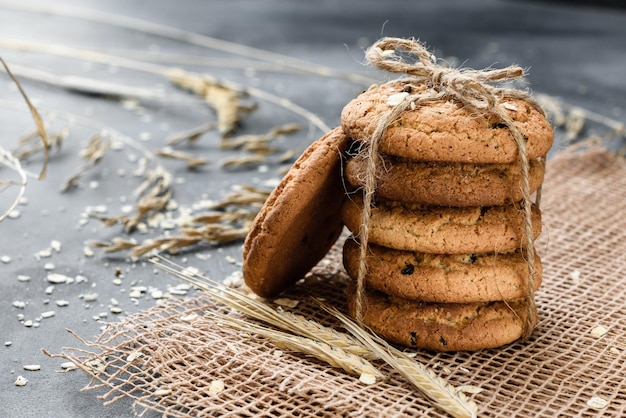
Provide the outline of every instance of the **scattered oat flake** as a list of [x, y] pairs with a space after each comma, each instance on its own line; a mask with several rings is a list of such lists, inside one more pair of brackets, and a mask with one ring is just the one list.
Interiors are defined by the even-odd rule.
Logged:
[[17, 209], [13, 209], [8, 215], [9, 218], [11, 219], [15, 219], [20, 217], [21, 216], [21, 212]]
[[187, 294], [188, 292], [188, 290], [180, 289], [173, 287], [168, 287], [168, 293], [175, 295], [182, 296]]
[[209, 389], [209, 393], [212, 394], [218, 394], [222, 392], [225, 388], [225, 385], [223, 380], [219, 379], [220, 380], [215, 380], [211, 381]]
[[56, 312], [54, 311], [48, 311], [41, 313], [40, 317], [41, 316], [43, 318], [50, 318], [54, 316], [55, 316]]
[[164, 293], [160, 290], [156, 290], [152, 292], [151, 293], [151, 297], [154, 299], [162, 299], [164, 295]]
[[403, 102], [409, 94], [408, 92], [402, 92], [391, 95], [387, 99], [387, 105], [392, 106], [396, 106]]
[[12, 306], [19, 309], [24, 309], [26, 305], [26, 303], [25, 302], [16, 300], [12, 302]]
[[131, 363], [136, 359], [143, 356], [143, 353], [140, 351], [133, 351], [127, 356], [126, 361], [130, 363]]
[[33, 321], [31, 320], [25, 320], [23, 326], [24, 324], [24, 326], [29, 328], [33, 326]]
[[192, 323], [198, 320], [199, 318], [199, 316], [197, 314], [194, 313], [184, 316], [181, 317], [181, 320], [184, 322]]
[[54, 263], [47, 263], [44, 265], [44, 269], [48, 271], [54, 270], [55, 268], [55, 267]]
[[61, 364], [61, 368], [68, 371], [75, 370], [78, 368], [75, 363], [69, 361]]
[[29, 371], [39, 371], [41, 368], [41, 366], [37, 364], [32, 364], [28, 365], [23, 365], [23, 369]]
[[575, 270], [571, 272], [570, 272], [569, 276], [573, 281], [578, 282], [580, 281], [581, 273], [579, 270]]
[[55, 273], [49, 273], [47, 277], [48, 282], [56, 284], [66, 283], [68, 280], [70, 278], [63, 274]]
[[4, 344], [7, 348], [8, 347], [12, 345], [12, 341], [5, 341]]
[[272, 353], [273, 356], [277, 358], [282, 356], [285, 353], [281, 350], [274, 350]]
[[47, 295], [51, 295], [54, 291], [55, 288], [54, 285], [50, 285], [46, 287], [45, 292]]
[[87, 257], [92, 257], [94, 256], [94, 252], [89, 246], [85, 246], [83, 249], [83, 254]]
[[621, 354], [621, 351], [617, 348], [615, 347], [611, 347], [610, 350], [610, 352], [617, 355]]
[[90, 367], [95, 371], [100, 372], [104, 372], [106, 368], [105, 364], [100, 360], [99, 359], [95, 359], [86, 363], [86, 365]]
[[196, 276], [200, 274], [200, 272], [198, 268], [191, 266], [187, 266], [189, 267], [185, 267], [182, 271], [182, 275], [183, 274], [186, 276], [192, 277]]
[[608, 406], [609, 402], [609, 401], [601, 397], [597, 396], [593, 396], [593, 397], [589, 399], [586, 403], [590, 408], [597, 409], [603, 409]]
[[153, 393], [154, 396], [158, 396], [160, 397], [167, 396], [171, 394], [171, 390], [167, 389], [159, 389], [154, 392]]
[[17, 278], [18, 281], [22, 282], [26, 282], [31, 280], [31, 277], [27, 275], [18, 275]]
[[51, 248], [46, 248], [48, 249], [41, 250], [36, 253], [35, 256], [37, 259], [44, 258], [48, 258], [52, 256], [52, 252]]
[[27, 379], [20, 375], [19, 375], [15, 381], [15, 383], [14, 384], [21, 387], [26, 385], [28, 381]]
[[69, 302], [65, 300], [57, 300], [56, 303], [56, 305], [60, 307], [64, 307], [69, 305]]
[[234, 264], [236, 263], [236, 259], [234, 257], [230, 256], [226, 256], [225, 258], [227, 262], [232, 263], [230, 264]]
[[516, 106], [513, 105], [513, 104], [506, 102], [504, 102], [503, 105], [504, 108], [508, 110], [515, 111], [517, 110]]
[[7, 255], [4, 255], [0, 257], [0, 261], [5, 264], [7, 264], [11, 262], [12, 261], [11, 257]]
[[463, 385], [456, 387], [456, 392], [462, 392], [468, 394], [476, 394], [481, 393], [484, 389], [480, 387], [472, 385]]
[[295, 308], [299, 303], [299, 301], [287, 298], [278, 298], [273, 300], [273, 303], [282, 306], [291, 308]]
[[604, 336], [608, 331], [608, 329], [601, 325], [599, 325], [590, 330], [590, 335], [595, 338], [600, 338]]
[[85, 302], [92, 302], [97, 300], [98, 296], [98, 294], [96, 293], [88, 293], [90, 294], [85, 294], [83, 298]]
[[109, 309], [111, 313], [116, 314], [120, 314], [124, 311], [118, 306], [111, 306]]
[[61, 251], [62, 247], [62, 245], [60, 241], [56, 240], [52, 240], [50, 244], [51, 247], [54, 251], [59, 252]]
[[361, 374], [359, 378], [359, 381], [367, 385], [371, 385], [376, 383], [376, 376], [370, 373], [367, 373], [365, 372]]

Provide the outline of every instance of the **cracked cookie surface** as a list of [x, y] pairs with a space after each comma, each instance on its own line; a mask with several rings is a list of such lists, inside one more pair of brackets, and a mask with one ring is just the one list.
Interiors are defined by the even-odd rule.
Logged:
[[[482, 349], [499, 347], [519, 339], [522, 334], [522, 326], [527, 315], [527, 306], [523, 300], [499, 301], [495, 302], [459, 304], [451, 303], [433, 303], [419, 302], [391, 296], [366, 288], [364, 302], [364, 324], [389, 341], [409, 347], [440, 351], [473, 351]], [[348, 311], [351, 316], [355, 316], [355, 293], [354, 286], [350, 286], [348, 296]]]
[[[402, 204], [398, 202], [378, 199], [372, 210], [369, 225], [369, 242], [390, 248], [436, 254], [458, 254], [504, 252], [520, 248], [524, 242], [523, 234], [524, 215], [519, 206], [513, 205], [482, 207], [438, 207], [423, 205]], [[358, 235], [361, 227], [363, 200], [358, 191], [343, 203], [341, 214], [344, 223], [353, 234]], [[541, 211], [533, 204], [532, 219], [534, 238], [538, 237], [541, 231]]]
[[[528, 266], [521, 251], [502, 253], [446, 255], [396, 250], [372, 244], [368, 246], [366, 261], [367, 268], [365, 278], [368, 287], [391, 295], [424, 302], [457, 303], [485, 302], [523, 298], [527, 292]], [[344, 243], [343, 252], [344, 265], [349, 276], [354, 279], [358, 277], [360, 245], [355, 239], [349, 239]], [[541, 285], [542, 266], [539, 256], [535, 256], [535, 290]]]
[[[413, 203], [423, 203], [442, 206], [483, 206], [504, 205], [523, 199], [522, 184], [523, 180], [520, 163], [516, 162], [509, 164], [480, 164], [456, 163], [416, 162], [389, 156], [381, 156], [376, 184], [376, 194], [390, 200]], [[367, 160], [360, 155], [349, 159], [346, 164], [344, 175], [349, 184], [354, 187], [364, 187]], [[542, 159], [530, 160], [529, 175], [530, 192], [534, 193], [542, 184], [546, 165]]]
[[[387, 128], [379, 144], [380, 151], [387, 154], [422, 161], [480, 163], [509, 163], [519, 159], [518, 148], [509, 129], [493, 115], [478, 115], [456, 102], [440, 100], [425, 103], [406, 111]], [[398, 80], [371, 88], [348, 103], [342, 110], [341, 123], [346, 135], [355, 140], [362, 142], [367, 142], [376, 128], [381, 115], [392, 108], [392, 105], [405, 96], [417, 93], [424, 89], [424, 85], [415, 85], [405, 80]], [[497, 100], [497, 104], [512, 119], [513, 123], [525, 138], [528, 158], [532, 159], [545, 156], [552, 145], [554, 136], [552, 126], [542, 113], [524, 100], [506, 97]]]

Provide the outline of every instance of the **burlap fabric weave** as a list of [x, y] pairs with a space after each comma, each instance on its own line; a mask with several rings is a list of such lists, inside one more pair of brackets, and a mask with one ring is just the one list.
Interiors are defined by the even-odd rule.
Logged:
[[[544, 263], [544, 283], [536, 294], [539, 322], [530, 340], [501, 348], [470, 353], [434, 353], [417, 351], [416, 359], [428, 365], [455, 386], [468, 385], [479, 388], [481, 392], [469, 395], [479, 406], [478, 416], [626, 416], [626, 261], [626, 164], [624, 159], [606, 151], [596, 149], [578, 153], [561, 153], [549, 162], [544, 185], [543, 202], [544, 233], [536, 247]], [[380, 363], [376, 363], [390, 378], [369, 387], [342, 372], [301, 354], [277, 351], [273, 345], [261, 338], [218, 327], [202, 313], [210, 309], [229, 311], [201, 295], [190, 299], [177, 299], [108, 326], [96, 342], [85, 342], [82, 348], [68, 349], [61, 355], [79, 364], [94, 377], [89, 386], [108, 402], [124, 396], [133, 398], [136, 412], [157, 411], [166, 416], [336, 416], [370, 417], [393, 416], [446, 416], [433, 407], [396, 373]], [[345, 277], [335, 251], [323, 262], [315, 275], [292, 289], [289, 297], [303, 301], [293, 310], [328, 324], [335, 323], [311, 303], [306, 303], [307, 295], [316, 295], [343, 309], [345, 302], [343, 288]], [[596, 395], [609, 402], [603, 409], [595, 409], [586, 403]], [[211, 391], [211, 381], [224, 381], [224, 390], [216, 394]], [[93, 359], [102, 359], [104, 371], [93, 371]], [[192, 313], [199, 315], [199, 319], [190, 323], [180, 319]], [[600, 336], [598, 325], [609, 330]]]

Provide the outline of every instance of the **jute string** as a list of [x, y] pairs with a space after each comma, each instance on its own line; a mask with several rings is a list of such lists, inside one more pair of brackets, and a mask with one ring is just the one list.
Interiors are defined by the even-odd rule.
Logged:
[[[378, 151], [380, 141], [386, 129], [407, 109], [413, 109], [429, 101], [454, 100], [477, 114], [493, 114], [510, 130], [518, 149], [522, 175], [525, 253], [528, 268], [527, 291], [527, 314], [523, 324], [523, 332], [522, 339], [527, 339], [530, 335], [536, 319], [536, 311], [534, 295], [535, 255], [532, 227], [532, 207], [529, 177], [529, 163], [524, 136], [514, 124], [512, 119], [498, 104], [498, 100], [506, 98], [515, 98], [524, 100], [543, 114], [541, 107], [526, 93], [522, 91], [497, 87], [490, 84], [518, 78], [524, 76], [524, 70], [517, 66], [511, 66], [501, 69], [488, 69], [482, 70], [446, 68], [438, 65], [435, 59], [422, 44], [415, 40], [394, 38], [381, 38], [366, 51], [366, 58], [374, 67], [394, 73], [407, 74], [407, 80], [427, 87], [423, 91], [407, 95], [399, 104], [391, 106], [390, 110], [381, 114], [366, 150], [367, 161], [363, 197], [364, 205], [359, 236], [360, 242], [360, 255], [355, 302], [356, 319], [358, 323], [363, 324], [365, 278], [367, 271], [366, 257], [368, 252], [369, 226], [376, 187], [380, 157]], [[416, 58], [415, 62], [407, 63], [403, 56]]]

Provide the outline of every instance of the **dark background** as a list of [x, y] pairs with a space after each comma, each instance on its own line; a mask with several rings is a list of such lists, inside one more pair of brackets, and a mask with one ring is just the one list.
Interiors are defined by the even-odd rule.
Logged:
[[[146, 34], [139, 31], [50, 14], [13, 10], [20, 5], [88, 8], [142, 19], [294, 57], [333, 69], [383, 80], [393, 76], [377, 73], [364, 63], [363, 50], [380, 36], [417, 37], [439, 56], [455, 66], [478, 68], [516, 64], [528, 69], [527, 85], [533, 92], [547, 94], [623, 123], [626, 119], [626, 11], [617, 2], [433, 1], [328, 0], [316, 1], [245, 0], [177, 1], [147, 0], [68, 1], [0, 3], [0, 39], [18, 39], [122, 53], [127, 51], [140, 60], [139, 53], [172, 54], [211, 57], [217, 62], [235, 55]], [[171, 100], [142, 102], [140, 110], [121, 106], [119, 102], [67, 92], [56, 87], [24, 79], [23, 86], [57, 131], [65, 125], [58, 115], [75, 114], [90, 121], [76, 122], [61, 150], [52, 152], [48, 177], [43, 181], [30, 180], [26, 194], [29, 203], [20, 206], [21, 217], [0, 222], [0, 256], [10, 256], [10, 263], [0, 263], [0, 417], [113, 417], [133, 415], [127, 401], [105, 408], [92, 392], [78, 392], [88, 379], [80, 373], [57, 374], [61, 361], [43, 356], [42, 347], [54, 353], [79, 343], [64, 330], [68, 327], [89, 340], [97, 336], [102, 325], [92, 317], [108, 310], [114, 297], [127, 315], [155, 304], [149, 294], [133, 304], [128, 296], [130, 286], [138, 284], [164, 290], [178, 280], [157, 272], [149, 264], [131, 262], [125, 253], [109, 256], [97, 251], [92, 259], [82, 255], [85, 242], [125, 235], [118, 227], [106, 228], [96, 221], [79, 224], [86, 206], [107, 205], [110, 214], [117, 214], [125, 204], [132, 203], [132, 192], [140, 180], [114, 175], [120, 169], [131, 171], [135, 166], [124, 153], [111, 151], [98, 166], [84, 177], [80, 189], [61, 195], [59, 186], [81, 163], [77, 152], [98, 129], [115, 128], [151, 151], [163, 146], [167, 136], [215, 118], [205, 105], [169, 85], [162, 77], [109, 65], [93, 64], [47, 54], [0, 49], [0, 54], [9, 65], [18, 65], [62, 75], [75, 75], [165, 91]], [[330, 128], [338, 124], [342, 106], [368, 85], [335, 77], [186, 65], [189, 70], [209, 72], [217, 77], [260, 88], [287, 98], [320, 116]], [[202, 198], [220, 199], [236, 184], [269, 185], [278, 175], [278, 165], [224, 171], [218, 163], [232, 154], [217, 149], [217, 134], [209, 133], [196, 144], [180, 146], [181, 150], [210, 159], [211, 165], [195, 171], [186, 170], [181, 162], [163, 160], [163, 165], [183, 181], [174, 188], [177, 203], [188, 206]], [[275, 105], [258, 100], [259, 109], [244, 121], [239, 133], [262, 133], [281, 123], [298, 122], [306, 129], [277, 143], [280, 148], [301, 150], [323, 133], [309, 126], [304, 119]], [[31, 131], [32, 124], [7, 76], [0, 75], [0, 146], [11, 150], [19, 136]], [[205, 246], [175, 258], [221, 280], [239, 269], [227, 256], [240, 260], [241, 243], [220, 248]], [[47, 296], [44, 263], [55, 262], [55, 271], [69, 276], [84, 275], [88, 283], [55, 286], [53, 294]], [[39, 328], [27, 328], [16, 319], [19, 313], [32, 320], [48, 309], [56, 311], [54, 318], [42, 319]], [[34, 254], [48, 247], [53, 239], [63, 243], [62, 251], [40, 260]], [[15, 188], [0, 191], [0, 210], [4, 210], [13, 199]], [[25, 163], [25, 168], [36, 173], [42, 160], [35, 156]], [[113, 285], [116, 267], [124, 273], [122, 286]], [[18, 374], [30, 380], [24, 388], [13, 385]], [[31, 372], [22, 369], [24, 364], [41, 364], [41, 371]], [[80, 295], [98, 292], [96, 302], [85, 302]], [[59, 299], [69, 300], [69, 306], [60, 309], [54, 302]], [[25, 301], [25, 309], [13, 308], [13, 301]], [[30, 282], [18, 282], [19, 274], [32, 276]], [[0, 167], [0, 178], [7, 179], [12, 174]], [[98, 181], [99, 188], [89, 188], [90, 181]], [[117, 320], [110, 312], [107, 320]]]

